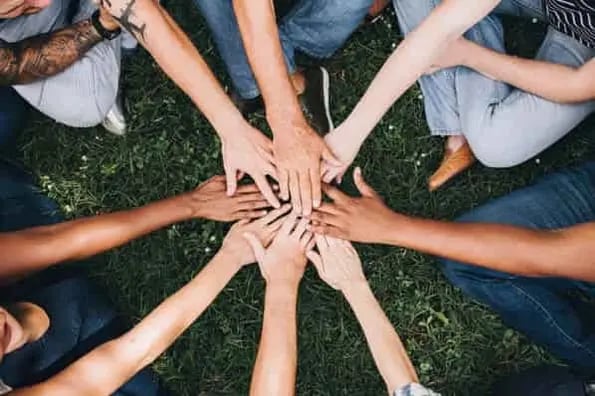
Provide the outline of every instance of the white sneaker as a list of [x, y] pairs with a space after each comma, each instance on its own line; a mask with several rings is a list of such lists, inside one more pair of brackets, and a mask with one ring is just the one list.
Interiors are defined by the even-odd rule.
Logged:
[[122, 106], [122, 102], [119, 94], [116, 101], [112, 107], [108, 112], [105, 119], [102, 122], [102, 126], [109, 132], [119, 136], [123, 136], [126, 132], [127, 127]]

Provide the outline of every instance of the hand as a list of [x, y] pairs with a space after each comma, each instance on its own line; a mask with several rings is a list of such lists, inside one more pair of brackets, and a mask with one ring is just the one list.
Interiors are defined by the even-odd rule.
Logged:
[[227, 193], [230, 197], [236, 193], [237, 186], [238, 174], [241, 176], [245, 173], [252, 177], [252, 178], [270, 205], [276, 208], [280, 207], [280, 203], [276, 195], [271, 188], [267, 180], [267, 175], [277, 179], [277, 171], [275, 167], [271, 141], [262, 133], [245, 122], [245, 129], [237, 130], [230, 138], [222, 137], [222, 148], [223, 162], [227, 180]]
[[312, 130], [304, 119], [297, 126], [293, 126], [291, 131], [286, 131], [275, 133], [274, 144], [274, 152], [278, 170], [281, 199], [286, 200], [291, 199], [295, 211], [304, 215], [309, 215], [312, 211], [312, 207], [317, 208], [321, 203], [321, 177], [320, 169], [321, 159], [339, 167], [341, 163], [336, 159], [323, 140], [317, 133]]
[[259, 219], [251, 221], [245, 219], [234, 224], [223, 241], [221, 251], [229, 252], [238, 258], [238, 265], [243, 266], [256, 262], [253, 250], [244, 235], [248, 233], [252, 235], [265, 247], [269, 246], [272, 240], [281, 227], [285, 220], [284, 216], [291, 210], [291, 205], [286, 204], [281, 207], [270, 212], [265, 216]]
[[469, 46], [472, 42], [462, 37], [450, 44], [438, 59], [433, 64], [430, 69], [424, 74], [432, 74], [440, 70], [449, 68], [461, 65], [465, 65], [466, 61], [465, 60], [468, 55]]
[[325, 136], [325, 140], [327, 145], [336, 157], [340, 160], [340, 164], [336, 165], [327, 161], [323, 161], [321, 174], [323, 182], [329, 184], [335, 180], [341, 185], [343, 175], [356, 158], [361, 146], [359, 143], [355, 144], [349, 139], [347, 139], [341, 125]]
[[100, 11], [99, 20], [101, 24], [106, 30], [111, 31], [118, 29], [120, 27], [118, 23], [112, 15], [104, 7], [100, 5], [99, 8]]
[[399, 215], [389, 209], [384, 203], [381, 198], [363, 179], [359, 166], [354, 172], [354, 178], [355, 184], [362, 196], [358, 197], [350, 197], [334, 187], [325, 184], [324, 191], [333, 201], [333, 203], [325, 203], [310, 216], [313, 224], [310, 228], [313, 232], [337, 238], [366, 243], [375, 243], [381, 240], [380, 236], [384, 235], [387, 229], [394, 226], [394, 220]]
[[308, 252], [307, 256], [316, 268], [320, 278], [330, 286], [337, 290], [343, 290], [355, 283], [367, 282], [362, 269], [362, 264], [357, 252], [353, 247], [350, 242], [343, 240], [316, 234], [315, 239], [319, 253], [312, 251]]
[[225, 176], [214, 176], [200, 185], [192, 192], [184, 194], [183, 197], [192, 210], [192, 217], [220, 221], [234, 221], [242, 219], [248, 219], [259, 218], [267, 214], [266, 208], [270, 207], [269, 203], [264, 197], [256, 185], [250, 185], [240, 186], [237, 190], [235, 195], [230, 197], [226, 193], [226, 180]]
[[268, 284], [284, 284], [293, 287], [297, 287], [303, 275], [307, 263], [306, 252], [313, 247], [313, 234], [307, 230], [308, 219], [302, 218], [298, 223], [296, 213], [293, 212], [286, 217], [278, 233], [271, 244], [266, 250], [258, 237], [252, 233], [247, 233], [244, 235], [246, 239], [251, 245], [263, 276]]

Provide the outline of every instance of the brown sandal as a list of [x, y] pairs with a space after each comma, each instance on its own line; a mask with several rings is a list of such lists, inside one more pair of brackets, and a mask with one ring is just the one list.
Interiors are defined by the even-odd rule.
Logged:
[[442, 186], [453, 178], [473, 165], [476, 160], [474, 155], [470, 148], [469, 144], [466, 141], [461, 147], [454, 151], [446, 149], [444, 157], [440, 166], [436, 172], [432, 175], [428, 181], [429, 190], [433, 192]]

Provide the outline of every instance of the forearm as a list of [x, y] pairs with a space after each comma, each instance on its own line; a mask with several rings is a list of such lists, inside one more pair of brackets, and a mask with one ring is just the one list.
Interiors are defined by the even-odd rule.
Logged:
[[236, 126], [244, 122], [243, 118], [223, 90], [220, 84], [206, 63], [187, 36], [166, 12], [154, 0], [102, 0], [102, 3], [118, 21], [123, 28], [131, 32], [148, 51], [167, 75], [191, 98], [220, 135], [231, 134], [236, 130]]
[[522, 90], [555, 102], [566, 103], [572, 103], [586, 101], [595, 97], [595, 92], [589, 90], [590, 77], [580, 69], [575, 68], [564, 65], [523, 58], [500, 53], [468, 41], [466, 45], [466, 54], [463, 65], [473, 69], [493, 79], [505, 82]]
[[58, 74], [77, 61], [90, 49], [103, 40], [89, 20], [83, 20], [71, 26], [52, 32], [31, 37], [15, 43], [0, 43], [0, 85], [4, 86], [9, 85], [26, 84]]
[[58, 395], [62, 396], [79, 395], [104, 395], [111, 394], [140, 370], [152, 362], [162, 353], [202, 314], [237, 272], [240, 268], [237, 258], [227, 253], [220, 253], [205, 267], [197, 277], [163, 302], [135, 327], [124, 335], [97, 348], [48, 381], [28, 389], [19, 391], [14, 394], [33, 395]]
[[250, 395], [255, 396], [280, 395], [295, 395], [295, 382], [297, 362], [296, 308], [297, 300], [297, 287], [288, 287], [269, 285], [266, 290], [265, 299], [265, 305], [262, 334], [251, 383]]
[[280, 130], [285, 128], [274, 128], [274, 125], [303, 118], [299, 103], [287, 70], [281, 45], [272, 0], [234, 0], [233, 4], [248, 58], [253, 70], [265, 102], [269, 123], [273, 124], [273, 129]]
[[406, 350], [398, 335], [374, 296], [367, 282], [354, 283], [344, 290], [344, 294], [364, 331], [368, 344], [379, 371], [383, 378], [390, 394], [397, 389], [413, 382], [418, 382], [417, 375]]
[[498, 0], [484, 0], [473, 2], [469, 2], [465, 0], [442, 1], [417, 29], [410, 33], [401, 43], [383, 66], [372, 82], [368, 89], [342, 127], [348, 132], [345, 138], [351, 140], [356, 144], [360, 144], [371, 132], [394, 102], [424, 74], [445, 48], [486, 15], [497, 5]]
[[70, 221], [54, 225], [33, 228], [11, 233], [0, 234], [0, 243], [3, 253], [0, 263], [0, 279], [6, 280], [40, 270], [60, 262], [85, 258], [124, 244], [134, 239], [170, 224], [190, 218], [193, 213], [188, 203], [186, 194], [150, 204], [139, 208]]
[[380, 242], [404, 247], [456, 261], [475, 265], [499, 271], [525, 276], [548, 277], [564, 277], [586, 281], [595, 281], [595, 227], [593, 222], [561, 230], [536, 230], [506, 225], [474, 223], [454, 223], [412, 218], [396, 215], [393, 225], [379, 234]]

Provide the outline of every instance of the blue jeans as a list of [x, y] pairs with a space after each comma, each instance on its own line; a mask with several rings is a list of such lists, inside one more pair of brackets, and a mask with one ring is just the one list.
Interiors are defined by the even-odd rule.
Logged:
[[[552, 102], [513, 87], [500, 81], [496, 81], [465, 67], [455, 67], [422, 77], [420, 83], [424, 96], [426, 118], [433, 135], [464, 135], [478, 160], [488, 167], [509, 167], [517, 165], [537, 155], [563, 137], [595, 110], [595, 100], [579, 104], [561, 104]], [[465, 33], [468, 39], [499, 52], [505, 52], [504, 32], [500, 16], [505, 15], [537, 19], [546, 23], [544, 0], [502, 0], [494, 12]], [[578, 67], [584, 64], [595, 56], [595, 49], [586, 47], [576, 40], [549, 27], [547, 34], [536, 56], [538, 60]], [[434, 9], [441, 0], [393, 0], [401, 28], [405, 34], [417, 27]]]
[[[295, 57], [296, 49], [314, 58], [328, 58], [339, 49], [363, 20], [374, 0], [326, 0], [322, 1], [310, 0], [301, 0], [282, 20], [279, 26], [280, 40], [289, 74], [293, 74], [296, 70]], [[256, 98], [259, 94], [259, 90], [247, 58], [232, 4], [232, 0], [194, 0], [209, 26], [216, 44], [237, 92], [242, 98], [247, 99]]]
[[[5, 356], [0, 363], [0, 379], [13, 388], [17, 388], [34, 384], [52, 377], [77, 359], [103, 343], [120, 335], [126, 330], [126, 321], [119, 317], [109, 299], [85, 274], [79, 264], [59, 266], [30, 277], [15, 285], [0, 288], [1, 305], [22, 301], [32, 302], [42, 307], [50, 317], [50, 328], [40, 340], [29, 344]], [[28, 174], [19, 167], [0, 158], [0, 232], [6, 232], [63, 221], [56, 204], [37, 190]], [[149, 369], [144, 369], [116, 392], [115, 396], [166, 396], [166, 392]]]
[[[519, 276], [445, 260], [443, 270], [447, 278], [469, 296], [487, 305], [497, 312], [505, 323], [523, 333], [574, 368], [595, 374], [595, 317], [594, 313], [595, 284], [560, 278], [535, 278]], [[582, 166], [546, 176], [534, 185], [520, 190], [475, 209], [461, 218], [460, 222], [502, 223], [533, 229], [558, 229], [595, 221], [595, 162], [588, 162]], [[570, 264], [561, 262], [560, 265]]]
[[23, 127], [25, 121], [27, 106], [25, 102], [16, 92], [12, 87], [2, 86], [4, 87], [0, 87], [0, 149], [5, 146], [9, 146], [16, 136], [17, 132]]

